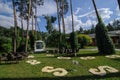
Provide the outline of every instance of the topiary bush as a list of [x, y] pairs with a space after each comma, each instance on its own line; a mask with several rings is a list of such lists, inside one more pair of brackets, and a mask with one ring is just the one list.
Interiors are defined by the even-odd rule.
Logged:
[[34, 44], [36, 39], [35, 34], [34, 36], [31, 32], [30, 34], [30, 40], [29, 38], [30, 42], [30, 46], [33, 51], [34, 49]]
[[48, 36], [46, 42], [46, 46], [49, 47], [56, 47], [57, 48], [59, 44], [59, 33], [55, 31], [56, 32], [50, 33], [52, 34]]
[[100, 22], [96, 25], [95, 31], [96, 35], [96, 40], [99, 52], [99, 53], [104, 54], [111, 54], [115, 53], [115, 48], [112, 41], [110, 37], [109, 37], [107, 32], [108, 32], [106, 28], [104, 23], [102, 21]]
[[74, 32], [73, 31], [70, 35], [70, 43], [73, 54], [74, 52], [75, 54], [78, 48], [78, 41], [77, 34]]

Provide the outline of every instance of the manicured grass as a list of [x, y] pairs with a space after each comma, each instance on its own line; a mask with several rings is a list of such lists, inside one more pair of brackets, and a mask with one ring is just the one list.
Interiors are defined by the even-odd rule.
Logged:
[[[80, 50], [80, 51], [77, 57], [72, 57], [72, 59], [70, 60], [59, 60], [55, 57], [47, 57], [45, 53], [35, 54], [31, 54], [34, 55], [36, 60], [41, 62], [41, 64], [35, 65], [31, 65], [25, 62], [29, 59], [22, 60], [20, 63], [16, 64], [1, 64], [0, 67], [0, 80], [93, 80], [97, 79], [108, 80], [120, 80], [120, 72], [116, 73], [112, 74], [108, 72], [107, 72], [108, 74], [104, 76], [98, 76], [91, 74], [88, 70], [91, 68], [97, 68], [99, 66], [105, 66], [105, 65], [113, 67], [119, 70], [120, 71], [120, 58], [115, 59], [111, 59], [107, 58], [103, 55], [99, 55], [98, 56], [97, 51]], [[42, 74], [41, 69], [46, 66], [52, 66], [56, 68], [65, 68], [68, 72], [68, 74], [64, 77], [56, 77], [51, 73], [43, 73]], [[94, 56], [97, 58], [93, 60], [82, 60], [79, 58], [84, 56]], [[77, 65], [72, 63], [73, 60], [76, 60], [80, 63]], [[117, 52], [118, 55], [120, 55], [120, 52]], [[56, 56], [58, 56], [57, 53]]]

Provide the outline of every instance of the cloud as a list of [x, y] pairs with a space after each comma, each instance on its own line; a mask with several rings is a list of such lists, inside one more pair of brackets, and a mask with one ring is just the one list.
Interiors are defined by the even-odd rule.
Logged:
[[55, 14], [57, 11], [55, 2], [52, 0], [53, 1], [49, 0], [45, 0], [44, 5], [43, 6], [39, 6], [37, 7], [38, 9], [37, 15], [40, 16], [42, 16], [44, 13], [44, 15], [48, 15]]
[[[0, 15], [0, 25], [6, 27], [7, 28], [11, 28], [9, 27], [14, 26], [14, 20], [13, 16], [8, 16]], [[24, 26], [23, 27], [25, 31], [27, 27], [27, 21], [25, 20], [23, 20], [23, 24]], [[18, 26], [22, 27], [21, 26], [21, 20], [18, 16], [17, 18]], [[30, 23], [29, 28], [30, 31], [32, 28], [32, 22], [30, 18], [30, 22], [28, 23]], [[39, 22], [42, 20], [38, 19], [38, 23]]]
[[[80, 18], [79, 20], [79, 16], [74, 15], [74, 28], [75, 32], [77, 29], [78, 31], [81, 26], [82, 28], [86, 29], [90, 28], [92, 24], [96, 25], [98, 23], [96, 21], [88, 19], [86, 22], [83, 22]], [[66, 33], [68, 33], [72, 32], [72, 23], [71, 14], [69, 17], [68, 15], [65, 19], [65, 23]], [[59, 30], [58, 29], [58, 25], [56, 24], [55, 24], [55, 29]], [[62, 25], [61, 23], [61, 28], [63, 32], [63, 30]]]
[[80, 12], [81, 8], [77, 8], [75, 12], [73, 13], [76, 15]]
[[[14, 18], [13, 14], [12, 3], [11, 1], [9, 2], [0, 1], [0, 25], [6, 27], [7, 28], [11, 28], [9, 27], [14, 26], [14, 19], [13, 16]], [[51, 15], [55, 13], [56, 13], [56, 5], [54, 1], [45, 0], [44, 6], [38, 6], [38, 13], [37, 11], [38, 16], [42, 16], [40, 15], [45, 14]], [[21, 26], [21, 20], [18, 16], [19, 14], [17, 11], [17, 16], [18, 26]], [[24, 27], [25, 30], [27, 28], [27, 24], [25, 20], [23, 21]], [[30, 18], [30, 25], [29, 29], [32, 29], [32, 22]], [[40, 18], [37, 18], [37, 22], [41, 23], [39, 22], [41, 22]]]
[[[110, 19], [112, 14], [113, 14], [113, 11], [110, 10], [110, 8], [100, 8], [102, 9], [98, 9], [98, 11], [103, 20]], [[82, 15], [79, 15], [80, 18], [85, 17], [87, 17], [95, 19], [96, 18], [96, 14], [94, 10], [92, 11], [91, 11]]]
[[13, 17], [6, 16], [2, 15], [0, 15], [0, 25], [7, 27], [5, 28], [10, 28], [10, 26], [13, 26], [14, 22]]
[[9, 3], [6, 3], [0, 2], [0, 13], [5, 14], [13, 14], [13, 11], [11, 7], [12, 4], [8, 2]]
[[120, 16], [120, 10], [118, 5], [116, 8], [116, 15], [119, 16]]

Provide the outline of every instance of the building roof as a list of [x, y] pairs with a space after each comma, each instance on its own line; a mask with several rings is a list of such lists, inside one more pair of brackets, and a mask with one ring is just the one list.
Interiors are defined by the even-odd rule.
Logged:
[[[116, 30], [118, 31], [109, 31], [108, 34], [110, 37], [115, 37], [116, 35], [116, 37], [119, 36], [120, 36], [120, 30]], [[88, 34], [90, 37], [95, 38], [95, 34]]]

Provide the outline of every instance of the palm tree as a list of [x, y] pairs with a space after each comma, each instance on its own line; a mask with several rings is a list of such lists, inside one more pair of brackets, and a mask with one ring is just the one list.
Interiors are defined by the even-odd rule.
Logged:
[[118, 1], [119, 8], [120, 10], [120, 0], [116, 0]]
[[[31, 0], [31, 5], [33, 10], [34, 9], [36, 10], [32, 12], [34, 12], [35, 26], [35, 30], [36, 32], [37, 22], [37, 5], [41, 6], [42, 5], [44, 4], [44, 0]], [[35, 32], [34, 33], [35, 35]]]
[[27, 15], [28, 13], [27, 18], [27, 26], [26, 35], [26, 39], [25, 52], [29, 51], [27, 50], [28, 46], [28, 37], [29, 27], [29, 23], [31, 10], [31, 0], [28, 0], [27, 4], [28, 6], [28, 11]]
[[72, 23], [72, 27], [71, 40], [71, 45], [72, 51], [74, 54], [74, 56], [77, 56], [76, 52], [78, 45], [77, 47], [78, 43], [78, 42], [76, 34], [74, 31], [74, 20], [72, 7], [72, 0], [70, 0], [70, 5], [71, 13]]
[[21, 25], [22, 31], [21, 29], [22, 35], [22, 41], [24, 36], [23, 25], [23, 21], [26, 14], [25, 15], [26, 9], [26, 1], [24, 0], [20, 0], [16, 2], [18, 8], [16, 8], [18, 9], [16, 10], [20, 12], [19, 16], [21, 19]]
[[101, 19], [97, 10], [97, 8], [94, 0], [92, 0], [95, 10], [98, 21], [99, 22], [101, 22]]
[[61, 14], [63, 27], [63, 33], [66, 34], [65, 26], [64, 15], [65, 14], [68, 12], [68, 4], [67, 0], [62, 0], [61, 3], [61, 7], [60, 5], [61, 9]]
[[59, 32], [59, 51], [60, 53], [61, 45], [60, 47], [61, 43], [60, 45], [62, 39], [61, 35], [61, 31], [60, 22], [60, 16], [59, 11], [58, 0], [55, 0], [57, 8], [57, 16], [58, 20]]
[[13, 47], [13, 52], [16, 53], [16, 42], [17, 30], [17, 20], [16, 13], [15, 2], [16, 1], [12, 0], [13, 7], [14, 17], [14, 40], [13, 44], [14, 42]]
[[72, 4], [72, 0], [70, 0], [70, 7], [71, 11], [72, 23], [72, 32], [74, 32], [74, 20], [73, 15]]

